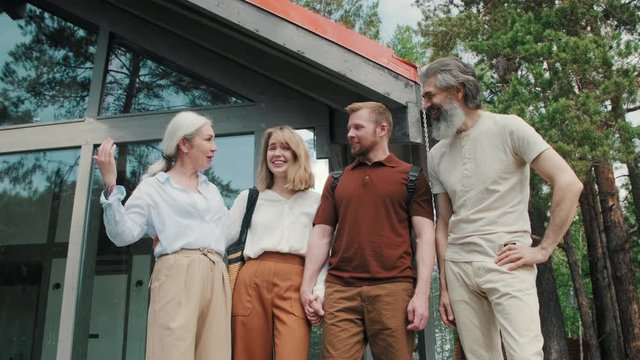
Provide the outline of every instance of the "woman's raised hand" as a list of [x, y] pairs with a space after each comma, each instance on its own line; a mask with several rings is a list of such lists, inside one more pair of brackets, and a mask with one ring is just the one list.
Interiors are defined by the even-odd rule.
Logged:
[[111, 138], [109, 137], [102, 142], [93, 158], [98, 166], [105, 188], [110, 189], [115, 186], [117, 174], [115, 158], [115, 150], [116, 146]]

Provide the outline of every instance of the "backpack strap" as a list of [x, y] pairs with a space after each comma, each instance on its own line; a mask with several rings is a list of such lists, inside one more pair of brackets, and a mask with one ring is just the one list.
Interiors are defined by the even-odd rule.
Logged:
[[407, 204], [406, 202], [408, 212], [410, 213], [410, 206], [413, 196], [415, 192], [416, 184], [419, 173], [420, 175], [421, 168], [417, 166], [413, 165], [408, 174], [407, 189]]
[[[421, 169], [420, 167], [413, 165], [410, 170], [408, 174], [407, 189], [407, 201], [406, 203], [408, 210], [415, 191], [417, 179]], [[341, 176], [345, 170], [341, 169], [332, 172], [332, 179], [331, 190], [332, 194], [334, 194]]]
[[331, 173], [333, 180], [332, 179], [331, 190], [333, 196], [335, 193], [336, 188], [341, 177], [344, 171], [343, 169], [339, 169], [332, 172], [332, 175]]

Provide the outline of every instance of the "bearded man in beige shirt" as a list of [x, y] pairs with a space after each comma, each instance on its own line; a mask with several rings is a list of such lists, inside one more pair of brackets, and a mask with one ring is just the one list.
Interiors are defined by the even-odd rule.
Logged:
[[[530, 126], [518, 116], [497, 114], [481, 110], [480, 89], [474, 69], [456, 58], [441, 58], [426, 66], [419, 75], [423, 89], [423, 107], [433, 126], [433, 137], [441, 141], [429, 152], [428, 170], [432, 191], [437, 199], [436, 247], [440, 272], [440, 312], [443, 322], [450, 327], [457, 327], [467, 359], [503, 359], [501, 341], [509, 359], [543, 359], [543, 338], [541, 333], [536, 285], [536, 264], [546, 261], [568, 228], [574, 216], [582, 185], [566, 161]], [[551, 214], [550, 221], [540, 244], [533, 248], [528, 213], [530, 166], [552, 187]]]

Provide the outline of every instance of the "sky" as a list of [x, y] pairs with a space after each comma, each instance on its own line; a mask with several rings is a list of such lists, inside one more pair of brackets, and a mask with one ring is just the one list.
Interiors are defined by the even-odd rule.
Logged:
[[381, 18], [381, 40], [385, 43], [390, 40], [397, 25], [410, 25], [416, 28], [418, 22], [421, 18], [421, 13], [419, 9], [412, 5], [414, 0], [379, 0], [379, 14]]

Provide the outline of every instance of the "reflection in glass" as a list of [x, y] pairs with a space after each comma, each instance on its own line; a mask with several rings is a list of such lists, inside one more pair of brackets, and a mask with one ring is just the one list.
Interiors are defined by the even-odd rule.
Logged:
[[171, 110], [222, 105], [247, 103], [249, 100], [229, 90], [200, 78], [183, 70], [179, 70], [177, 66], [150, 56], [145, 52], [122, 40], [116, 39], [111, 46], [103, 100], [101, 111], [101, 115], [111, 115], [152, 111]]
[[72, 203], [74, 195], [79, 153], [78, 149], [68, 150], [50, 151], [0, 156], [0, 247], [12, 244], [28, 244], [62, 242], [68, 241], [71, 218]]
[[[92, 187], [89, 209], [90, 214], [87, 235], [87, 243], [94, 247], [92, 251], [96, 254], [95, 269], [89, 277], [91, 283], [82, 284], [82, 289], [87, 289], [86, 299], [90, 299], [91, 311], [89, 318], [89, 333], [86, 338], [87, 358], [99, 360], [104, 359], [121, 359], [125, 353], [127, 358], [144, 359], [149, 295], [149, 280], [153, 265], [152, 240], [146, 237], [127, 247], [117, 247], [109, 240], [105, 232], [102, 220], [102, 209], [98, 198], [102, 189], [102, 180], [96, 168], [93, 172]], [[219, 150], [216, 154], [212, 167], [203, 172], [219, 189], [228, 206], [232, 203], [239, 191], [253, 184], [254, 135], [216, 137]], [[129, 194], [135, 189], [149, 165], [161, 158], [160, 144], [156, 142], [144, 143], [117, 144], [118, 183], [124, 186]]]
[[[203, 171], [204, 175], [217, 186], [227, 206], [230, 207], [238, 194], [243, 189], [249, 187], [253, 184], [253, 135], [241, 135], [226, 137], [216, 137], [216, 144], [219, 150], [215, 154], [212, 167]], [[126, 176], [123, 180], [123, 184], [129, 193], [133, 191], [149, 166], [160, 159], [162, 154], [159, 141], [151, 143], [126, 144], [118, 146], [119, 152], [117, 157], [126, 157]]]
[[75, 149], [8, 155], [0, 155], [0, 347], [3, 358], [16, 359], [54, 359], [56, 353], [67, 247], [71, 220], [72, 201], [74, 197], [79, 151]]
[[316, 144], [315, 131], [312, 129], [299, 129], [295, 131], [302, 137], [305, 142], [310, 153], [311, 162], [312, 170], [314, 174], [315, 180], [314, 190], [321, 193], [329, 172], [329, 164], [328, 159], [318, 159], [316, 155]]
[[6, 125], [55, 121], [65, 119], [82, 118], [86, 111], [96, 43], [96, 38], [94, 34], [31, 5], [27, 5], [24, 18], [14, 21], [5, 14], [0, 13], [0, 32], [2, 36], [0, 43], [0, 125]]

